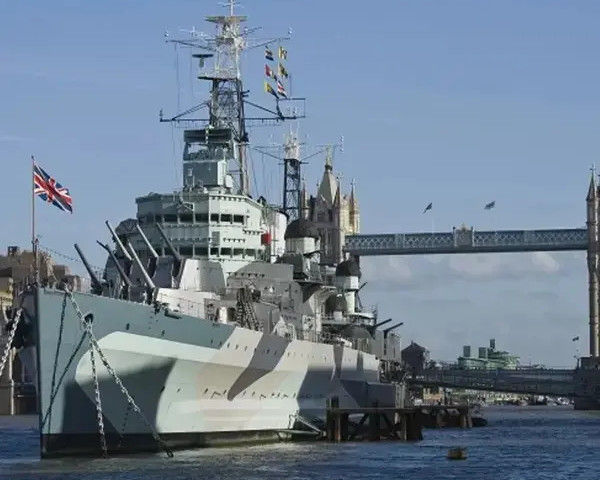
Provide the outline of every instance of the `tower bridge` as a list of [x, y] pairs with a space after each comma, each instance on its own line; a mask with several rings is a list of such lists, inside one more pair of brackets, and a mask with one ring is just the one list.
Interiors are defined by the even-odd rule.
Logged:
[[586, 228], [531, 230], [512, 230], [478, 231], [466, 226], [455, 228], [450, 232], [419, 233], [357, 234], [345, 236], [344, 251], [356, 257], [366, 256], [432, 254], [454, 254], [543, 251], [587, 251], [589, 298], [589, 357], [582, 357], [579, 368], [571, 372], [558, 372], [546, 371], [546, 378], [510, 373], [505, 374], [471, 371], [431, 371], [417, 382], [422, 384], [468, 388], [476, 388], [503, 391], [529, 393], [569, 393], [576, 398], [576, 408], [589, 409], [600, 409], [600, 333], [599, 314], [600, 310], [599, 277], [600, 258], [599, 231], [600, 190], [596, 183], [596, 175], [593, 171], [586, 199], [587, 209]]
[[469, 253], [512, 252], [588, 250], [588, 228], [536, 230], [515, 230], [477, 231], [470, 227], [455, 228], [452, 232], [429, 233], [358, 234], [346, 237], [345, 250], [352, 255], [361, 256], [389, 255], [438, 254]]

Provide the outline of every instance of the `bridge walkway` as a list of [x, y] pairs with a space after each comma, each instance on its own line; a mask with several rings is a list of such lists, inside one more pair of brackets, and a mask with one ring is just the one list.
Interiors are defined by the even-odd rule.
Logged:
[[425, 369], [421, 375], [409, 379], [409, 383], [425, 386], [436, 386], [524, 394], [561, 396], [570, 397], [575, 397], [575, 371], [567, 369], [529, 369], [507, 370], [469, 370], [453, 368], [449, 369]]

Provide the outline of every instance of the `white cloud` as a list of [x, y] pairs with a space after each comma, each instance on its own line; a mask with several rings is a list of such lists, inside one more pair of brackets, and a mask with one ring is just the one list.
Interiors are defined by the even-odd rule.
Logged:
[[447, 265], [451, 271], [457, 273], [462, 276], [471, 277], [487, 277], [497, 275], [501, 270], [503, 265], [499, 256], [497, 255], [459, 255], [450, 257]]
[[361, 267], [363, 276], [363, 280], [368, 281], [381, 282], [396, 285], [405, 285], [410, 283], [413, 276], [413, 274], [405, 258], [396, 256], [384, 257], [371, 258], [361, 261]]
[[532, 252], [532, 253], [512, 254], [459, 255], [450, 257], [448, 264], [451, 271], [465, 278], [503, 278], [520, 276], [558, 273], [560, 270], [560, 264], [549, 252]]
[[550, 275], [567, 275], [581, 259], [572, 256], [560, 257], [560, 263], [554, 254], [546, 252], [532, 252], [528, 253], [479, 254], [439, 255], [434, 262], [423, 256], [399, 257], [367, 257], [360, 260], [363, 273], [363, 280], [384, 290], [418, 290], [427, 291], [437, 287], [444, 287], [449, 281], [478, 282], [491, 282], [509, 279], [534, 278], [546, 277]]
[[531, 256], [531, 261], [533, 265], [540, 268], [542, 272], [551, 273], [559, 272], [560, 266], [558, 262], [550, 253], [546, 252], [534, 252]]

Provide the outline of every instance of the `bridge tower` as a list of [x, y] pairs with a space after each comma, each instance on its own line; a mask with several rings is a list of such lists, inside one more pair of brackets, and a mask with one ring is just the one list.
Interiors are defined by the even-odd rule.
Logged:
[[598, 277], [598, 271], [599, 261], [598, 256], [599, 252], [598, 243], [598, 226], [599, 192], [596, 184], [595, 173], [593, 168], [590, 183], [586, 200], [587, 204], [587, 220], [588, 242], [587, 258], [588, 262], [589, 292], [589, 320], [590, 330], [589, 334], [590, 348], [590, 357], [597, 358], [600, 353], [600, 348], [599, 311], [600, 305]]

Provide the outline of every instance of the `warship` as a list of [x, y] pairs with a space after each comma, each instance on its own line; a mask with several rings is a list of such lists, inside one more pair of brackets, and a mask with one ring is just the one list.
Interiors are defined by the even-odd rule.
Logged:
[[[169, 118], [160, 113], [160, 121], [188, 122], [183, 130], [183, 182], [180, 190], [164, 194], [152, 193], [136, 198], [137, 218], [122, 220], [115, 228], [106, 221], [113, 245], [98, 242], [107, 254], [105, 269], [98, 275], [76, 245], [91, 278], [91, 292], [75, 292], [66, 285], [30, 285], [21, 297], [11, 331], [23, 347], [35, 350], [42, 457], [82, 454], [182, 448], [285, 439], [301, 431], [319, 430], [329, 404], [352, 408], [370, 405], [398, 406], [402, 388], [385, 380], [385, 372], [400, 362], [400, 340], [389, 320], [378, 322], [376, 309], [363, 309], [358, 292], [362, 288], [359, 261], [344, 254], [344, 235], [359, 232], [359, 212], [354, 184], [349, 195], [342, 195], [340, 180], [334, 175], [331, 149], [327, 152], [323, 177], [315, 196], [301, 185], [300, 143], [296, 134], [290, 132], [284, 142], [284, 186], [282, 207], [269, 204], [263, 197], [253, 198], [249, 188], [247, 110], [251, 104], [243, 84], [240, 61], [243, 51], [253, 46], [264, 47], [267, 61], [276, 61], [268, 43], [257, 41], [251, 44], [245, 16], [237, 15], [230, 0], [227, 14], [206, 17], [216, 30], [212, 36], [191, 31], [189, 39], [178, 40], [200, 64], [199, 80], [208, 82], [209, 98], [198, 106]], [[289, 100], [283, 81], [267, 69], [277, 88], [265, 82], [265, 90], [274, 97], [273, 120], [278, 122], [299, 117], [294, 113], [284, 114], [280, 105]], [[206, 111], [206, 118], [189, 118], [190, 112]], [[279, 45], [279, 63], [287, 58], [287, 51]]]

